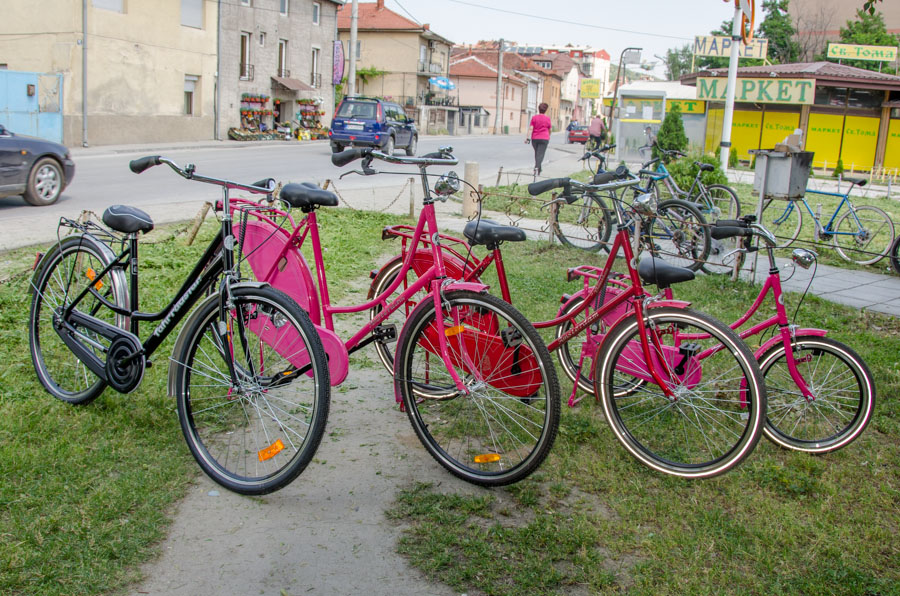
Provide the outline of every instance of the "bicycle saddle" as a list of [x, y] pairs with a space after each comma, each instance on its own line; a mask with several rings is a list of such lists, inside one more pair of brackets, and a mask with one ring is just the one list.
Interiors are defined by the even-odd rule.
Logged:
[[102, 221], [109, 227], [114, 230], [124, 233], [142, 232], [146, 233], [150, 231], [154, 228], [154, 223], [147, 213], [137, 208], [123, 205], [112, 205], [105, 210], [102, 216]]
[[674, 266], [661, 259], [653, 257], [646, 257], [641, 260], [638, 267], [638, 272], [642, 281], [646, 284], [656, 285], [661, 290], [669, 287], [673, 284], [691, 280], [695, 278], [694, 272], [686, 268]]
[[293, 183], [288, 184], [283, 187], [279, 196], [293, 207], [299, 208], [304, 212], [309, 212], [317, 206], [328, 206], [332, 207], [338, 205], [338, 197], [334, 193], [320, 188], [314, 184], [309, 182]]
[[862, 187], [868, 182], [865, 178], [847, 177], [845, 175], [842, 180], [850, 183], [851, 185], [856, 184]]
[[482, 244], [490, 247], [502, 241], [524, 241], [526, 238], [525, 230], [514, 226], [505, 226], [490, 220], [481, 219], [480, 221], [471, 221], [466, 224], [463, 231], [464, 235], [472, 246]]
[[713, 165], [697, 161], [696, 160], [693, 164], [699, 167], [700, 171], [712, 171], [716, 168]]

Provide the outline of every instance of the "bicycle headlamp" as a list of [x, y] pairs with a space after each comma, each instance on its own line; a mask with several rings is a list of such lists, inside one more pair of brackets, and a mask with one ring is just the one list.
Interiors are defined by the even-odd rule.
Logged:
[[792, 251], [792, 261], [804, 269], [808, 269], [816, 259], [816, 254], [809, 250], [802, 248], [797, 248]]
[[451, 171], [441, 176], [435, 184], [434, 189], [435, 193], [442, 196], [452, 195], [460, 190], [460, 184], [458, 176], [455, 172]]
[[634, 200], [633, 205], [634, 210], [641, 215], [650, 216], [655, 214], [657, 210], [657, 201], [655, 195], [652, 193], [642, 193]]

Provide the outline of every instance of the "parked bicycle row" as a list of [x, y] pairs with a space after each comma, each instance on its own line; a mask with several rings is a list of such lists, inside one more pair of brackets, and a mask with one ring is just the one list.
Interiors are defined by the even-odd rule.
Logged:
[[[663, 232], [675, 243], [685, 221], [670, 219], [683, 205], [666, 205], [626, 168], [597, 173], [589, 184], [562, 177], [530, 184], [531, 195], [560, 190], [546, 205], [556, 208], [602, 197], [611, 206], [600, 208], [612, 238], [604, 267], [577, 265], [564, 273], [581, 288], [563, 299], [555, 318], [531, 322], [514, 307], [500, 246], [526, 239], [523, 230], [478, 218], [467, 224], [462, 239], [441, 233], [434, 206], [459, 190], [460, 180], [451, 172], [432, 179], [426, 169], [458, 164], [449, 147], [420, 157], [398, 157], [370, 149], [351, 149], [331, 156], [339, 168], [361, 159], [360, 167], [341, 174], [376, 175], [375, 161], [416, 168], [422, 183], [423, 205], [416, 225], [387, 226], [381, 237], [401, 239], [399, 254], [372, 275], [368, 298], [360, 305], [340, 306], [331, 304], [317, 210], [337, 206], [337, 196], [310, 183], [287, 184], [276, 194], [273, 179], [246, 184], [208, 177], [156, 155], [130, 162], [135, 174], [164, 163], [183, 178], [222, 187], [219, 230], [171, 302], [156, 314], [139, 310], [139, 235], [153, 229], [153, 221], [139, 209], [115, 204], [103, 212], [103, 225], [62, 220], [60, 226], [75, 229], [36, 261], [29, 329], [32, 359], [40, 382], [53, 396], [74, 404], [88, 404], [108, 386], [124, 394], [137, 389], [152, 355], [181, 320], [185, 320], [173, 349], [167, 382], [188, 447], [203, 471], [224, 487], [243, 494], [264, 494], [285, 487], [308, 466], [324, 434], [332, 388], [349, 376], [349, 355], [372, 343], [394, 383], [395, 398], [428, 453], [455, 476], [482, 486], [506, 485], [527, 478], [546, 458], [557, 436], [562, 398], [552, 351], [573, 384], [567, 404], [576, 406], [580, 392], [596, 396], [617, 439], [637, 460], [659, 472], [693, 479], [721, 475], [747, 459], [762, 435], [787, 448], [820, 454], [846, 446], [861, 434], [872, 415], [876, 389], [866, 365], [852, 349], [825, 336], [824, 330], [796, 328], [787, 317], [773, 252], [778, 240], [750, 215], [701, 225], [715, 241], [730, 242], [736, 260], [753, 250], [748, 241], [757, 237], [765, 245], [772, 271], [749, 312], [729, 326], [672, 297], [672, 285], [693, 280], [694, 272], [659, 259]], [[368, 312], [369, 320], [347, 339], [336, 332], [335, 317]], [[737, 334], [771, 290], [777, 315]], [[777, 326], [779, 332], [753, 352], [742, 340]], [[480, 278], [493, 264], [499, 283], [499, 297]], [[793, 251], [799, 267], [813, 263], [815, 254], [801, 249]], [[229, 196], [235, 190], [262, 196], [260, 201]], [[302, 252], [305, 243], [314, 260], [311, 268]], [[547, 330], [554, 338], [547, 344], [538, 330]], [[478, 259], [474, 250], [483, 246], [489, 253]]]

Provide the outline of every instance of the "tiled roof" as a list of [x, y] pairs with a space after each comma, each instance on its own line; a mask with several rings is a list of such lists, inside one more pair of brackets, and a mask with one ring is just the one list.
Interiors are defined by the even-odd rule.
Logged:
[[[486, 78], [497, 79], [497, 74], [496, 66], [488, 63], [484, 61], [479, 57], [473, 55], [463, 57], [458, 60], [451, 62], [449, 73], [451, 77], [461, 77]], [[504, 73], [504, 77], [510, 81], [522, 83], [521, 79], [508, 73]]]
[[[779, 77], [806, 78], [838, 80], [856, 80], [862, 83], [885, 83], [891, 86], [900, 85], [900, 77], [884, 73], [823, 61], [818, 62], [783, 64], [776, 65], [743, 67], [738, 68], [738, 76], [753, 77], [751, 76], [764, 77], [772, 76]], [[706, 71], [695, 72], [682, 77], [681, 81], [692, 83], [700, 76], [727, 77], [728, 68], [719, 68]]]
[[[383, 29], [406, 30], [423, 30], [423, 26], [384, 7], [383, 3], [377, 2], [358, 3], [358, 18], [357, 25], [358, 29]], [[350, 30], [351, 12], [351, 7], [349, 3], [340, 7], [337, 12], [337, 22], [339, 30]]]
[[[460, 60], [465, 57], [470, 56], [476, 57], [485, 64], [490, 65], [494, 70], [497, 67], [498, 55], [496, 50], [470, 48], [462, 46], [455, 46], [451, 51], [451, 61], [456, 60]], [[504, 52], [503, 62], [504, 70], [516, 70], [534, 72], [539, 72], [543, 74], [551, 74], [551, 72], [537, 65], [531, 58], [509, 52]], [[496, 70], [493, 75], [496, 76]]]

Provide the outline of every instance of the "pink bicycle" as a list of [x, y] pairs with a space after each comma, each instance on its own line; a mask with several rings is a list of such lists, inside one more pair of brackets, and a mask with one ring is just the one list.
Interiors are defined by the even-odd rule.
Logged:
[[[642, 283], [657, 283], [665, 286], [694, 278], [694, 272], [650, 258], [637, 265], [632, 243], [641, 241], [630, 236], [621, 208], [616, 210], [619, 225], [605, 267], [577, 267], [568, 271], [569, 280], [583, 278], [585, 287], [573, 296], [566, 296], [555, 319], [532, 323], [537, 328], [555, 329], [556, 337], [547, 347], [567, 357], [577, 379], [583, 366], [592, 371], [585, 378], [596, 378], [606, 417], [618, 440], [642, 463], [660, 472], [685, 477], [710, 477], [727, 471], [745, 459], [761, 437], [766, 408], [766, 396], [762, 378], [752, 353], [730, 328], [708, 316], [689, 309], [687, 303], [645, 294]], [[444, 235], [420, 239], [405, 226], [386, 227], [383, 237], [401, 237], [403, 253], [374, 273], [369, 295], [383, 295], [401, 279], [408, 288], [417, 282], [417, 276], [431, 265], [436, 247], [442, 251], [447, 275], [475, 283], [491, 264], [495, 265], [503, 299], [512, 300], [499, 244], [526, 239], [523, 230], [483, 220], [469, 222], [463, 232], [471, 245], [484, 245], [491, 252], [482, 260], [475, 259], [465, 241]], [[565, 178], [544, 181], [528, 185], [532, 195], [563, 187], [558, 201], [569, 201], [573, 190], [610, 193], [610, 198], [619, 201], [614, 191], [635, 186], [640, 180], [624, 170], [598, 175], [590, 186]], [[628, 268], [626, 280], [614, 290], [609, 284], [613, 262], [622, 253]], [[646, 194], [634, 200], [635, 215], [653, 218], [655, 198]], [[388, 368], [395, 366], [390, 341], [376, 343], [383, 362]], [[568, 349], [582, 338], [576, 359]], [[374, 307], [371, 316], [381, 316], [381, 311]], [[417, 296], [406, 307], [412, 310]]]
[[[356, 306], [331, 305], [316, 212], [319, 207], [338, 205], [336, 195], [309, 184], [288, 184], [281, 190], [280, 200], [305, 214], [298, 223], [279, 206], [234, 201], [238, 257], [248, 262], [256, 278], [292, 296], [308, 314], [320, 335], [327, 356], [332, 386], [341, 383], [347, 376], [349, 354], [375, 341], [397, 341], [397, 358], [393, 368], [396, 401], [401, 403], [423, 445], [440, 464], [460, 478], [479, 485], [503, 485], [517, 482], [532, 473], [546, 457], [554, 441], [559, 424], [560, 402], [558, 379], [548, 350], [530, 322], [509, 304], [487, 293], [487, 287], [479, 283], [459, 281], [448, 277], [440, 245], [433, 240], [430, 267], [396, 297], [392, 297], [412, 263], [412, 256], [403, 263], [403, 275], [381, 293]], [[452, 177], [443, 177], [430, 189], [426, 167], [456, 165], [457, 159], [440, 154], [417, 157], [394, 157], [369, 149], [353, 149], [332, 155], [333, 162], [341, 166], [363, 157], [362, 175], [370, 175], [372, 159], [417, 166], [423, 183], [424, 205], [413, 233], [414, 240], [439, 238], [434, 203], [452, 192]], [[376, 309], [380, 312], [345, 342], [334, 331], [334, 316]], [[383, 322], [392, 312], [409, 305], [413, 295], [420, 295], [398, 337], [397, 327]], [[315, 280], [300, 250], [309, 237], [317, 271]]]

